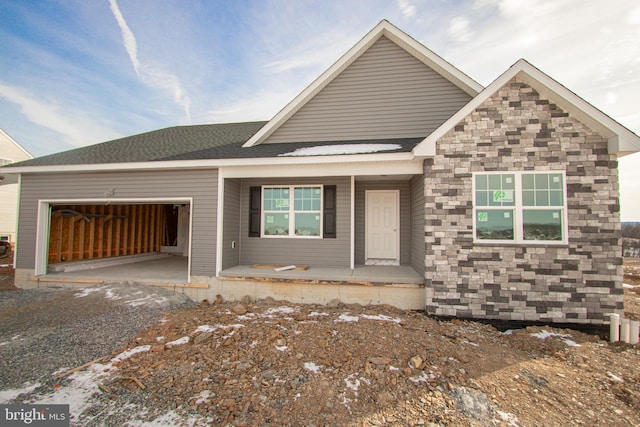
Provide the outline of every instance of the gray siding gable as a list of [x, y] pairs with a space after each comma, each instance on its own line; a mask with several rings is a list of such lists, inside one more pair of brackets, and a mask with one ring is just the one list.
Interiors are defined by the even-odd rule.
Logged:
[[387, 38], [383, 36], [269, 137], [264, 143], [285, 143], [311, 141], [330, 141], [345, 140], [424, 137], [428, 135], [470, 100], [470, 96], [441, 75]]

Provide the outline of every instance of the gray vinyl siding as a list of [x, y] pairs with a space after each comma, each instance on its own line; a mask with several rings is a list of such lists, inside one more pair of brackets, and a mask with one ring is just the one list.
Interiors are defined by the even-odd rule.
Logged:
[[[332, 178], [243, 179], [241, 193], [241, 235], [240, 264], [245, 265], [259, 264], [298, 265], [304, 265], [312, 267], [327, 267], [350, 268], [350, 177], [330, 177]], [[307, 184], [337, 185], [337, 237], [324, 239], [282, 238], [268, 238], [248, 237], [249, 197], [249, 188], [253, 186], [272, 185], [296, 185]]]
[[411, 265], [414, 270], [424, 275], [425, 269], [425, 263], [426, 247], [424, 235], [425, 221], [425, 207], [424, 184], [424, 177], [422, 175], [413, 177], [410, 183], [411, 195]]
[[429, 134], [470, 100], [470, 96], [429, 67], [383, 36], [371, 48], [355, 61], [305, 105], [267, 139], [266, 143], [355, 140], [413, 137], [421, 137]]
[[18, 268], [33, 269], [35, 264], [36, 225], [38, 201], [45, 199], [101, 199], [109, 189], [115, 189], [114, 204], [118, 199], [133, 198], [194, 198], [191, 210], [193, 228], [191, 238], [191, 274], [195, 276], [215, 276], [216, 243], [217, 188], [218, 170], [188, 170], [186, 171], [142, 171], [44, 174], [23, 175], [18, 232], [20, 237], [17, 256]]
[[[224, 269], [239, 265], [240, 261], [239, 251], [240, 243], [240, 226], [241, 216], [239, 215], [240, 209], [240, 179], [224, 179], [224, 199], [223, 230], [222, 265], [222, 269]], [[235, 248], [232, 247], [234, 240], [236, 244]]]
[[365, 226], [366, 216], [366, 200], [365, 195], [367, 190], [400, 190], [400, 263], [403, 265], [411, 265], [411, 207], [410, 202], [411, 194], [409, 181], [392, 181], [388, 182], [384, 181], [356, 181], [355, 196], [355, 264], [360, 265], [365, 263], [365, 258], [366, 230]]

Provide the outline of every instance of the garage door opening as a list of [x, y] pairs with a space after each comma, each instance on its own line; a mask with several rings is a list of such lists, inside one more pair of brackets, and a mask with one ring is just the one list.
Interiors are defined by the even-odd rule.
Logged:
[[49, 223], [47, 259], [47, 274], [69, 274], [89, 276], [88, 271], [95, 275], [116, 275], [118, 279], [172, 281], [189, 282], [190, 203], [150, 203], [75, 204], [51, 203], [49, 207]]

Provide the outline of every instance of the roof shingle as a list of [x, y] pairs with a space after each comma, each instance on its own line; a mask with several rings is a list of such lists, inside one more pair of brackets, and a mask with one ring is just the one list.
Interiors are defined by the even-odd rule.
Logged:
[[122, 138], [33, 159], [11, 165], [21, 167], [100, 164], [171, 161], [182, 160], [227, 159], [277, 157], [300, 148], [324, 145], [361, 144], [398, 144], [400, 148], [386, 152], [410, 152], [424, 137], [395, 139], [348, 141], [326, 141], [278, 144], [264, 144], [243, 148], [242, 145], [267, 123], [267, 121], [237, 123], [181, 126], [162, 129]]

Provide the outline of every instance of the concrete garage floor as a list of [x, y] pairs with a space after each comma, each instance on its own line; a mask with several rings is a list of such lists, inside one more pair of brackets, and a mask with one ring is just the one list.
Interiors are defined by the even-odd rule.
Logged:
[[[99, 280], [115, 282], [130, 281], [141, 283], [149, 282], [158, 283], [188, 283], [188, 257], [161, 254], [157, 256], [142, 258], [138, 261], [118, 263], [116, 258], [112, 259], [114, 263], [102, 262], [108, 265], [101, 265], [100, 261], [85, 262], [83, 266], [76, 263], [73, 267], [77, 266], [82, 269], [69, 268], [76, 271], [62, 271], [56, 272], [50, 271], [45, 277], [49, 279], [70, 279]], [[51, 267], [62, 266], [57, 264]]]

